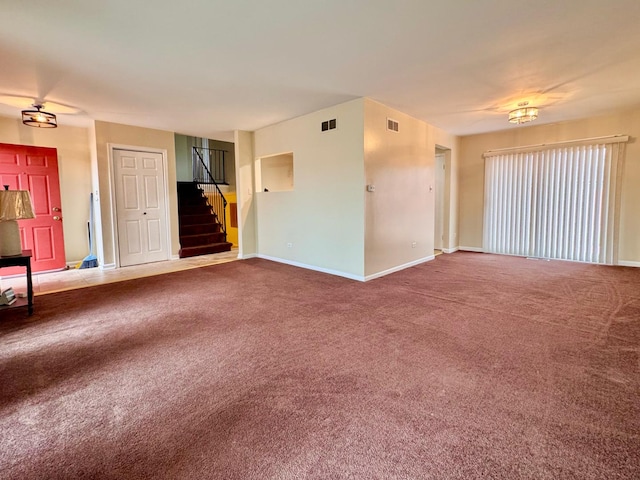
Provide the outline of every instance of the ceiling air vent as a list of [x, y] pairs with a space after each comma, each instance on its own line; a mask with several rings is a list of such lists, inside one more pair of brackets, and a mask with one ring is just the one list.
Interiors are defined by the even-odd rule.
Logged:
[[331, 130], [336, 129], [337, 126], [336, 119], [332, 119], [327, 121], [323, 121], [321, 125], [321, 131], [324, 132]]
[[397, 132], [399, 131], [399, 125], [398, 121], [391, 119], [392, 118], [387, 118], [387, 130]]

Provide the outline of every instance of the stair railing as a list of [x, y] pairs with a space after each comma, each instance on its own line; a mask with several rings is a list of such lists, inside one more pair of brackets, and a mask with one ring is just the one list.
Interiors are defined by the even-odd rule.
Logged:
[[[224, 234], [224, 241], [226, 242], [227, 233], [226, 228], [226, 211], [227, 201], [219, 187], [218, 183], [210, 171], [204, 160], [203, 156], [199, 150], [211, 150], [198, 147], [193, 147], [193, 180], [205, 194], [208, 203], [212, 208], [214, 213], [217, 215], [218, 221], [221, 225], [221, 230]], [[217, 152], [222, 152], [222, 165], [224, 165], [224, 151], [218, 150]], [[220, 158], [217, 154], [215, 158]], [[224, 175], [224, 166], [222, 171]]]
[[225, 158], [226, 150], [214, 149], [194, 146], [193, 149], [193, 158], [194, 178], [207, 178], [204, 171], [203, 167], [207, 168], [209, 172], [208, 175], [216, 184], [227, 184], [225, 172]]

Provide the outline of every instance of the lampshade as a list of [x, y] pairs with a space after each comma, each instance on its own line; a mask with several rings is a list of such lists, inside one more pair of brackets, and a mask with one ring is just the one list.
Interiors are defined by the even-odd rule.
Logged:
[[0, 222], [11, 220], [30, 219], [35, 217], [32, 207], [30, 195], [29, 191], [23, 190], [6, 190], [0, 190]]
[[519, 104], [520, 108], [510, 111], [508, 116], [509, 122], [519, 124], [529, 122], [535, 120], [538, 116], [538, 108], [534, 107], [528, 107], [528, 102], [524, 102]]
[[17, 220], [35, 218], [32, 206], [29, 192], [17, 190], [11, 191], [5, 185], [5, 190], [0, 190], [0, 256], [9, 256], [20, 255], [22, 252], [19, 230]]
[[37, 110], [26, 110], [22, 111], [22, 120], [23, 124], [34, 127], [45, 128], [57, 128], [57, 122], [56, 115], [42, 110], [43, 106], [38, 104], [32, 106]]

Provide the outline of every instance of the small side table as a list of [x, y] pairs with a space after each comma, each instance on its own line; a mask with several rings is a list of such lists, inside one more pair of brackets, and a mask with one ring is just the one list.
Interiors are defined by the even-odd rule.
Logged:
[[[0, 268], [6, 267], [19, 266], [26, 267], [27, 283], [27, 296], [28, 316], [32, 315], [33, 311], [33, 294], [32, 275], [31, 264], [32, 250], [23, 250], [21, 255], [11, 256], [0, 256]], [[24, 300], [20, 301], [20, 299], [12, 305], [7, 307], [1, 307], [4, 308], [9, 308], [21, 306], [24, 306]]]

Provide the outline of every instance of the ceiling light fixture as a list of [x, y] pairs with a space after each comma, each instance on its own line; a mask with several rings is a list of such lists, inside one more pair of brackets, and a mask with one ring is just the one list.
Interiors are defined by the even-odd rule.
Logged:
[[33, 127], [46, 128], [56, 128], [57, 124], [56, 115], [42, 110], [43, 105], [37, 104], [32, 105], [37, 110], [22, 110], [22, 120], [23, 124]]
[[538, 108], [534, 107], [528, 107], [529, 102], [522, 102], [518, 104], [519, 108], [511, 111], [510, 110], [508, 118], [509, 122], [519, 124], [529, 122], [535, 120], [538, 116]]

